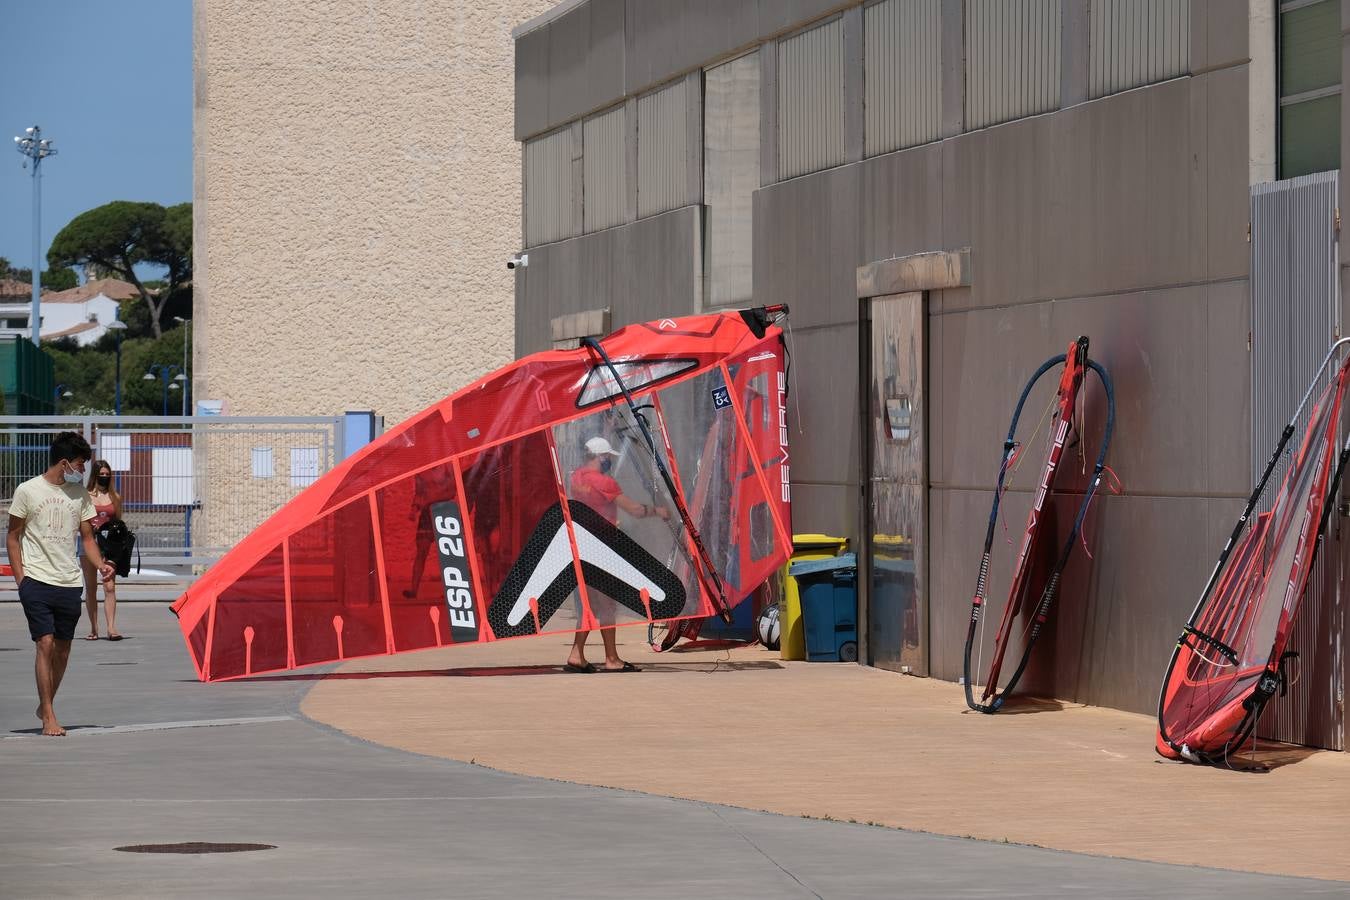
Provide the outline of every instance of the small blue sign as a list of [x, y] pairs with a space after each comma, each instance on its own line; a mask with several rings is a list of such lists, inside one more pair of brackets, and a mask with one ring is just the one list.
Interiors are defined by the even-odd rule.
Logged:
[[731, 407], [732, 403], [728, 388], [724, 387], [720, 387], [712, 390], [712, 397], [715, 409], [718, 410]]

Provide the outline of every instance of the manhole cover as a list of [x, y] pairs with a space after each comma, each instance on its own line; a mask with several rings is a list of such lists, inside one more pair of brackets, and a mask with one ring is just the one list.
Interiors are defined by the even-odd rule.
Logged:
[[113, 848], [118, 851], [136, 853], [187, 854], [226, 853], [254, 851], [276, 849], [275, 845], [248, 843], [183, 842], [168, 844], [151, 844], [131, 845]]
[[139, 664], [135, 661], [120, 661], [116, 662], [104, 662], [96, 663], [96, 665], [103, 666], [129, 666]]

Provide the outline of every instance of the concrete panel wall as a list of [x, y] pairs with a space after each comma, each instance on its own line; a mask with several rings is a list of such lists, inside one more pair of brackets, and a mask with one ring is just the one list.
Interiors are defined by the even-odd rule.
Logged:
[[553, 317], [591, 309], [610, 308], [612, 327], [693, 312], [701, 285], [701, 208], [690, 206], [623, 226], [564, 241], [531, 248], [528, 268], [516, 269], [517, 304], [522, 313], [516, 317], [516, 356], [550, 348], [549, 322]]
[[519, 140], [540, 133], [627, 95], [635, 95], [679, 75], [747, 49], [765, 37], [772, 37], [849, 6], [857, 5], [858, 0], [593, 0], [517, 37], [515, 137]]
[[[1049, 670], [1030, 673], [1031, 685], [1059, 696], [1142, 711], [1149, 710], [1176, 630], [1187, 615], [1249, 482], [1247, 250], [1244, 207], [1247, 188], [1245, 71], [1238, 67], [1159, 85], [770, 186], [755, 195], [756, 301], [791, 303], [802, 378], [797, 379], [802, 430], [794, 433], [794, 476], [811, 485], [805, 495], [831, 496], [855, 510], [862, 484], [855, 460], [838, 452], [860, 441], [857, 415], [836, 409], [857, 390], [838, 383], [837, 368], [858, 316], [853, 267], [871, 260], [938, 248], [971, 246], [972, 285], [930, 295], [932, 671], [936, 677], [958, 677], [974, 571], [1003, 433], [1017, 392], [1034, 367], [1082, 332], [1093, 338], [1092, 355], [1112, 371], [1118, 394], [1118, 430], [1110, 461], [1124, 483], [1124, 495], [1101, 497], [1087, 526], [1097, 561], [1075, 560], [1052, 641], [1067, 647]], [[813, 530], [838, 517], [839, 510], [798, 504], [794, 528]], [[1090, 429], [1104, 420], [1103, 399], [1094, 387], [1087, 403]], [[1028, 500], [1022, 483], [1008, 503], [1011, 529]]]
[[[624, 95], [625, 47], [625, 0], [590, 0], [541, 27], [520, 35], [516, 42], [516, 75], [515, 138], [520, 140], [547, 130], [610, 104]], [[553, 4], [540, 3], [540, 11]]]
[[[860, 535], [861, 472], [856, 267], [869, 261], [923, 251], [970, 247], [971, 285], [929, 294], [931, 666], [936, 677], [957, 677], [976, 563], [1003, 434], [1017, 391], [1035, 366], [1083, 332], [1117, 381], [1118, 431], [1111, 459], [1125, 490], [1097, 500], [1085, 531], [1095, 559], [1080, 555], [1070, 568], [1042, 667], [1028, 673], [1028, 687], [1068, 698], [1144, 711], [1151, 709], [1170, 647], [1248, 489], [1250, 446], [1247, 271], [1247, 21], [1243, 5], [1191, 0], [1190, 77], [1089, 102], [1088, 56], [1079, 52], [1060, 70], [1067, 109], [963, 134], [962, 68], [945, 60], [963, 45], [962, 3], [943, 2], [942, 140], [762, 187], [753, 197], [754, 302], [792, 305], [794, 530]], [[543, 247], [520, 278], [518, 351], [546, 346], [548, 315], [613, 303], [617, 323], [695, 309], [698, 210], [687, 208], [607, 232]], [[767, 36], [781, 35], [852, 4], [627, 0], [627, 91], [639, 90]], [[1088, 393], [1089, 432], [1103, 427], [1104, 399], [1095, 386]], [[1022, 482], [1008, 497], [1009, 522], [1026, 512], [1030, 485]], [[1086, 3], [1073, 0], [1070, 36], [1087, 33]], [[776, 175], [776, 143], [765, 138], [765, 166]], [[775, 91], [777, 66], [765, 65], [765, 91]]]

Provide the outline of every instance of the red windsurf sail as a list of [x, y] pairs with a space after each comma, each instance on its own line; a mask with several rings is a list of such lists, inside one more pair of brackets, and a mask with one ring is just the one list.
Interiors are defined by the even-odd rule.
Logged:
[[[1056, 599], [1060, 577], [1079, 536], [1086, 513], [1106, 471], [1105, 460], [1114, 427], [1114, 392], [1108, 373], [1088, 356], [1088, 338], [1080, 337], [1070, 344], [1067, 352], [1047, 360], [1030, 378], [1019, 397], [1004, 445], [1003, 454], [990, 514], [965, 646], [963, 671], [966, 701], [971, 709], [987, 713], [997, 712], [1019, 682]], [[996, 523], [1008, 475], [1024, 448], [1016, 439], [1017, 426], [1029, 395], [1041, 377], [1060, 365], [1064, 365], [1051, 409], [1046, 460], [1023, 533], [983, 690], [977, 701], [974, 692], [972, 659], [984, 610]], [[1054, 529], [1045, 527], [1046, 501], [1055, 489], [1064, 449], [1082, 437], [1074, 414], [1088, 370], [1096, 373], [1105, 391], [1108, 405], [1105, 430], [1093, 471], [1067, 538], [1058, 550], [1051, 545]], [[1001, 674], [1005, 657], [1017, 634], [1014, 625], [1021, 625], [1022, 654], [1011, 675], [1004, 680]], [[1048, 552], [1055, 555], [1047, 561]]]
[[[173, 605], [200, 680], [213, 681], [361, 657], [546, 633], [723, 614], [772, 574], [791, 554], [790, 501], [785, 409], [786, 354], [777, 320], [787, 309], [770, 307], [632, 325], [576, 350], [535, 353], [491, 374], [388, 432], [308, 487], [217, 562]], [[776, 399], [766, 408], [746, 406], [741, 399], [757, 391]]]
[[[1323, 383], [1328, 366], [1347, 341], [1341, 339], [1332, 348], [1280, 438], [1173, 651], [1159, 697], [1157, 749], [1162, 756], [1202, 763], [1221, 763], [1248, 744], [1266, 702], [1286, 689], [1287, 646], [1291, 624], [1307, 588], [1312, 567], [1322, 542], [1333, 496], [1350, 452], [1350, 442], [1336, 455], [1336, 437], [1350, 375], [1350, 357], [1341, 363], [1330, 382]], [[1272, 474], [1290, 446], [1296, 424], [1315, 395], [1308, 422], [1269, 509], [1253, 516], [1273, 481]]]

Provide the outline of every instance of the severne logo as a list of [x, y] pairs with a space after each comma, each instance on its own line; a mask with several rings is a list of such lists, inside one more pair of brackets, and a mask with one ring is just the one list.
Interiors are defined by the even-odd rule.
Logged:
[[662, 330], [673, 330], [677, 328], [677, 324], [674, 320], [667, 318], [660, 320], [658, 327]]
[[781, 499], [785, 504], [791, 501], [789, 456], [788, 444], [789, 440], [789, 431], [787, 423], [787, 384], [785, 372], [779, 371], [777, 375], [777, 390], [776, 394], [780, 448], [782, 461], [780, 468], [781, 488]]
[[464, 539], [460, 507], [453, 501], [440, 501], [430, 506], [449, 618], [452, 641], [456, 643], [477, 641], [479, 637], [479, 622], [472, 582], [472, 576]]

